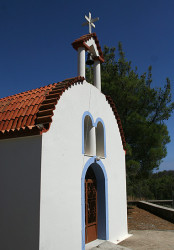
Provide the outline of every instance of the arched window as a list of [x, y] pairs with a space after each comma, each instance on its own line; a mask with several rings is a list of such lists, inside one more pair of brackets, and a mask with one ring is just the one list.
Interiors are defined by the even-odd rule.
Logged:
[[105, 126], [103, 121], [101, 118], [97, 118], [95, 122], [95, 124], [92, 115], [87, 111], [83, 114], [82, 121], [82, 153], [88, 156], [96, 156], [100, 158], [105, 158], [106, 156], [106, 143]]
[[95, 127], [94, 127], [90, 116], [88, 115], [86, 115], [84, 121], [84, 153], [85, 155], [92, 156], [96, 155], [96, 151], [95, 134]]
[[96, 155], [99, 157], [105, 157], [105, 151], [104, 146], [105, 148], [104, 137], [104, 129], [103, 125], [101, 121], [100, 120], [97, 124], [96, 131]]

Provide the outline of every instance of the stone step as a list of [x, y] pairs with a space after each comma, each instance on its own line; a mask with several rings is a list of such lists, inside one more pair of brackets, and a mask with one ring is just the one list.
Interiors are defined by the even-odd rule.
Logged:
[[[129, 248], [118, 245], [115, 244], [108, 241], [103, 241], [105, 242], [99, 243], [100, 244], [96, 246], [91, 248], [89, 247], [86, 248], [89, 250], [101, 250], [99, 249], [104, 250], [132, 250]], [[91, 243], [89, 243], [88, 246], [90, 246], [89, 244]]]

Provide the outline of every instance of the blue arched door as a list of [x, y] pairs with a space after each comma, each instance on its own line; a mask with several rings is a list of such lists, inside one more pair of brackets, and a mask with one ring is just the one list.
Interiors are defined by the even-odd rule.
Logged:
[[[94, 227], [93, 229], [95, 233], [94, 233], [92, 237], [94, 237], [92, 240], [97, 237], [97, 239], [108, 240], [109, 238], [108, 214], [108, 185], [107, 174], [104, 166], [101, 160], [97, 161], [95, 157], [91, 157], [86, 163], [83, 169], [81, 180], [82, 205], [82, 250], [85, 250], [85, 242], [90, 241], [89, 236], [87, 239], [86, 232], [86, 220], [87, 218], [86, 213], [88, 208], [86, 200], [87, 195], [85, 191], [85, 188], [87, 191], [86, 184], [86, 180], [91, 179], [93, 180], [96, 179], [96, 209], [95, 207], [96, 213], [96, 230]], [[95, 176], [91, 178], [87, 176], [89, 167], [90, 169], [91, 167]], [[89, 188], [93, 190], [94, 186], [93, 188]]]

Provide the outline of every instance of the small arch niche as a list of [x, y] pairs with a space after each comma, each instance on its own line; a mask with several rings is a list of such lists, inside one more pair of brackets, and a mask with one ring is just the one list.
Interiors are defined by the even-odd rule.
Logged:
[[95, 136], [95, 127], [93, 127], [93, 124], [90, 116], [87, 115], [84, 120], [84, 154], [90, 156], [94, 156], [96, 153]]
[[96, 131], [96, 155], [99, 157], [105, 158], [103, 157], [105, 157], [104, 142], [104, 128], [102, 122], [99, 121], [97, 124]]

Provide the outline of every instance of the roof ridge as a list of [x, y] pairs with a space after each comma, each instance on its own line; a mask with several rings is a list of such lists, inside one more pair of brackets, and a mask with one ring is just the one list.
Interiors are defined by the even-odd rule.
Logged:
[[[78, 82], [82, 82], [86, 79], [83, 77], [79, 76], [77, 77], [69, 78], [57, 83], [47, 94], [45, 97], [45, 98], [41, 104], [37, 113], [37, 116], [35, 124], [38, 125], [42, 124], [44, 127], [43, 132], [46, 132], [50, 127], [52, 121], [53, 111], [55, 108], [55, 106], [62, 95], [68, 88]], [[50, 114], [47, 113], [48, 109], [48, 108], [52, 110], [52, 112], [50, 112]], [[54, 91], [56, 90], [56, 93], [54, 92], [53, 96], [52, 93]], [[51, 109], [50, 107], [51, 105]]]
[[26, 94], [24, 93], [28, 94], [26, 93], [34, 91], [37, 90], [39, 90], [43, 88], [47, 87], [51, 86], [50, 87], [56, 84], [57, 83], [51, 83], [53, 84], [46, 85], [33, 89], [32, 89], [18, 93], [14, 94], [1, 98], [0, 97], [0, 101], [4, 99], [6, 99], [14, 96], [15, 98], [14, 99], [19, 95]]
[[[66, 79], [60, 82], [55, 83], [51, 84], [45, 86], [6, 97], [0, 99], [0, 139], [12, 138], [16, 137], [23, 136], [31, 135], [41, 134], [49, 129], [52, 121], [53, 111], [63, 92], [71, 86], [78, 82], [79, 83], [83, 82], [85, 78], [80, 76]], [[40, 89], [42, 91], [36, 91]]]
[[99, 52], [100, 57], [99, 55], [99, 57], [102, 63], [103, 61], [104, 63], [104, 58], [103, 53], [101, 47], [99, 43], [99, 41], [95, 32], [93, 33], [84, 35], [76, 39], [72, 44], [73, 48], [76, 50], [81, 46], [86, 48], [87, 51], [90, 48], [85, 44], [89, 39], [94, 38], [97, 48]]
[[14, 94], [4, 97], [0, 98], [0, 103], [1, 101], [1, 100], [9, 98], [14, 96], [15, 98], [14, 99], [19, 95], [23, 94], [37, 90], [38, 90], [48, 87], [52, 87], [50, 86], [54, 87], [54, 85], [55, 85], [62, 82], [72, 80], [78, 78], [76, 77], [71, 77], [73, 78], [68, 78], [60, 82], [54, 82], [54, 83], [42, 86], [32, 89], [28, 90], [18, 93]]
[[[59, 82], [51, 84], [31, 90], [26, 91], [15, 95], [16, 99], [18, 102], [14, 101], [15, 98], [13, 98], [14, 95], [0, 99], [0, 139], [14, 138], [17, 137], [33, 135], [39, 135], [47, 131], [50, 127], [52, 121], [52, 117], [54, 114], [54, 110], [56, 105], [64, 92], [72, 86], [77, 83], [83, 83], [86, 78], [79, 76], [77, 77], [69, 78]], [[107, 100], [111, 107], [116, 119], [119, 129], [122, 141], [123, 147], [126, 151], [126, 143], [122, 126], [120, 118], [114, 103], [110, 96], [105, 96]], [[19, 94], [24, 94], [28, 95], [28, 98], [19, 98]], [[39, 91], [35, 91], [41, 89], [40, 94], [38, 96]]]

